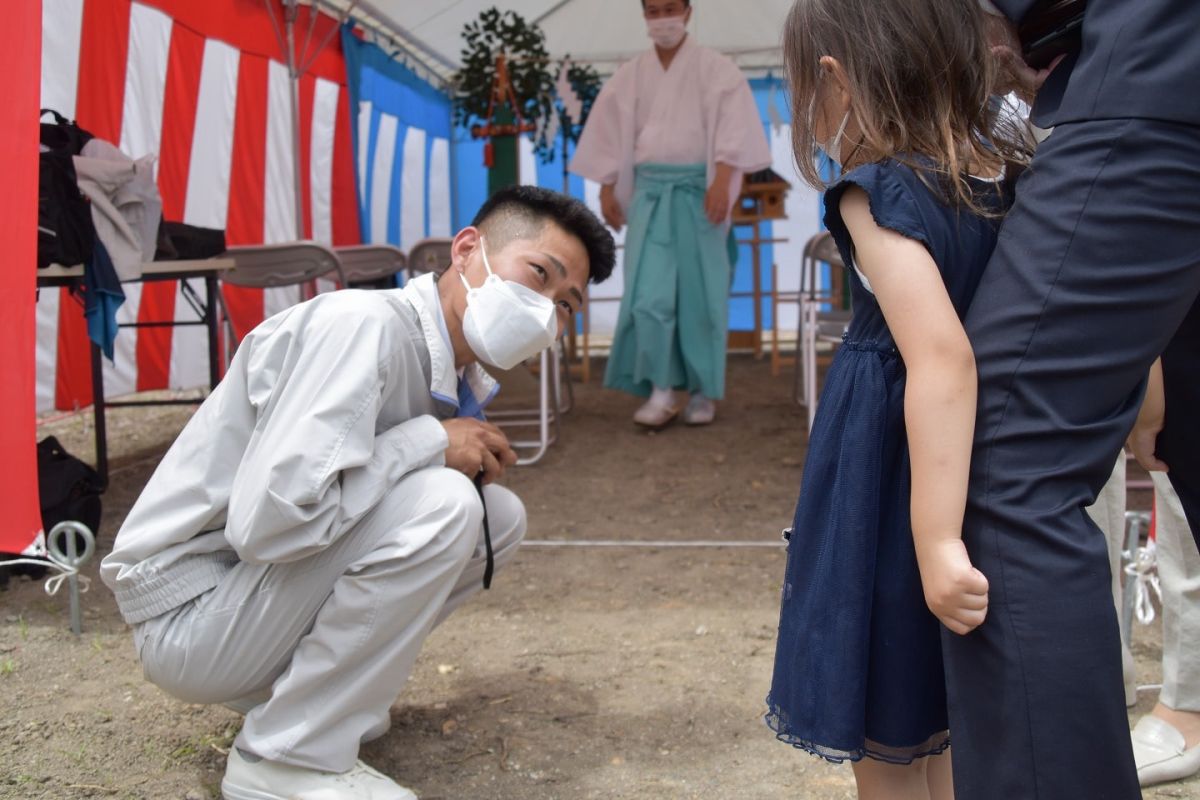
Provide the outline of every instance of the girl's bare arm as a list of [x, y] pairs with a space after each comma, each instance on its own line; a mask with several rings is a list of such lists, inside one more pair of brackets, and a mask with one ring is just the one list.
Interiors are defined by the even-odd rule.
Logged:
[[987, 579], [971, 564], [961, 539], [975, 418], [977, 379], [972, 349], [946, 290], [935, 262], [921, 243], [879, 226], [871, 214], [867, 194], [853, 187], [843, 195], [839, 209], [854, 242], [856, 263], [869, 281], [906, 366], [905, 416], [912, 472], [911, 522], [926, 600], [931, 610], [950, 630], [963, 635], [982, 623], [987, 609]]

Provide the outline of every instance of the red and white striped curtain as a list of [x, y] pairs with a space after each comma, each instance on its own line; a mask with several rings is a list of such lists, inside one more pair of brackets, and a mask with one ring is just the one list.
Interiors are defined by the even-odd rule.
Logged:
[[[283, 242], [300, 236], [336, 245], [359, 243], [360, 237], [344, 63], [337, 35], [301, 79], [299, 95], [302, 220], [296, 221], [290, 82], [270, 15], [260, 0], [43, 0], [41, 101], [135, 158], [154, 153], [165, 218], [203, 227], [224, 228], [229, 245]], [[117, 338], [114, 363], [105, 363], [105, 388], [109, 396], [154, 389], [201, 386], [208, 382], [204, 328], [198, 327], [122, 329]], [[78, 302], [58, 289], [42, 291], [37, 306], [37, 409], [76, 409], [92, 402], [85, 320]], [[196, 318], [174, 282], [124, 284], [127, 299], [117, 316], [123, 322]], [[298, 288], [254, 290], [226, 287], [225, 296], [239, 336], [262, 319], [298, 301]], [[313, 45], [323, 40], [336, 20], [319, 15], [311, 38]], [[296, 25], [298, 43], [304, 42], [310, 10], [302, 7]], [[281, 21], [280, 2], [271, 0]]]
[[36, 76], [29, 66], [38, 62], [40, 12], [37, 0], [8, 7], [0, 31], [0, 74], [7, 76], [4, 102], [0, 104], [0, 151], [10, 155], [10, 163], [4, 174], [5, 190], [0, 193], [0, 236], [10, 263], [0, 271], [0, 337], [11, 349], [5, 357], [4, 381], [0, 381], [0, 449], [5, 461], [4, 480], [0, 482], [0, 508], [5, 509], [0, 526], [0, 552], [20, 553], [33, 546], [41, 530], [35, 450], [33, 335], [34, 311], [31, 300], [35, 285], [34, 268], [36, 253], [37, 130], [33, 115], [38, 98]]

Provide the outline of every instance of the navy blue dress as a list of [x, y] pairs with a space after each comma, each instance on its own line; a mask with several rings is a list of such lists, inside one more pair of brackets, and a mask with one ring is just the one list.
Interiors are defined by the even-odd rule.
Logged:
[[[912, 539], [909, 509], [910, 471], [904, 419], [905, 368], [877, 302], [854, 271], [849, 269], [854, 317], [829, 369], [813, 427], [789, 544], [774, 669], [767, 720], [781, 740], [833, 761], [871, 757], [897, 764], [944, 750], [949, 742], [939, 623], [925, 605]], [[923, 243], [933, 257], [960, 318], [964, 315], [995, 244], [998, 219], [948, 205], [910, 167], [890, 161], [855, 168], [827, 191], [825, 221], [847, 266], [852, 264], [852, 242], [838, 209], [843, 192], [852, 185], [865, 189], [876, 224]], [[977, 203], [998, 213], [1003, 203], [998, 182], [972, 181]]]

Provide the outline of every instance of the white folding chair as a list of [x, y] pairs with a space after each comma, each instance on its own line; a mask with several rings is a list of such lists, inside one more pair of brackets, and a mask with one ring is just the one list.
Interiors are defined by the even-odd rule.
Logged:
[[[552, 347], [541, 352], [538, 357], [537, 390], [538, 403], [536, 407], [506, 408], [487, 411], [487, 418], [502, 428], [536, 428], [536, 438], [510, 438], [510, 446], [519, 451], [533, 451], [518, 457], [517, 465], [526, 465], [535, 463], [543, 457], [551, 445], [557, 441], [561, 426], [561, 416], [569, 411], [573, 402], [571, 397], [564, 406], [564, 383], [566, 387], [565, 394], [571, 395], [570, 383], [563, 365], [565, 355], [562, 340], [558, 339]], [[495, 375], [502, 385], [513, 377], [518, 370], [528, 370], [528, 362], [505, 373], [499, 373]]]
[[[334, 251], [341, 265], [346, 284], [350, 288], [394, 288], [396, 275], [405, 273], [407, 268], [407, 258], [402, 250], [390, 244], [363, 244], [351, 246], [335, 247]], [[404, 275], [405, 281], [409, 277]]]
[[798, 330], [797, 368], [793, 388], [794, 399], [806, 408], [808, 428], [812, 428], [818, 400], [817, 371], [817, 346], [818, 342], [837, 346], [850, 320], [851, 312], [840, 308], [841, 297], [830, 289], [819, 289], [819, 270], [822, 263], [829, 265], [831, 269], [843, 270], [844, 264], [831, 235], [826, 231], [811, 238], [805, 245], [801, 274], [800, 311]]

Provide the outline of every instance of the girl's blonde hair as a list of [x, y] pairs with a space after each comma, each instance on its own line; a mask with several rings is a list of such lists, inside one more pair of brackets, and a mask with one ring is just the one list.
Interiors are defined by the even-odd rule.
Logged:
[[1010, 115], [1001, 117], [993, 92], [996, 76], [978, 0], [795, 0], [785, 26], [783, 47], [792, 100], [792, 145], [798, 169], [805, 181], [818, 188], [826, 187], [813, 157], [815, 147], [813, 102], [821, 88], [820, 57], [832, 56], [844, 67], [849, 83], [852, 113], [862, 134], [857, 142], [842, 142], [842, 153], [853, 154], [856, 146], [872, 161], [890, 157], [914, 167], [919, 175], [932, 177], [946, 200], [976, 208], [966, 178], [969, 168], [997, 172], [1005, 162], [1028, 163], [1028, 141]]

